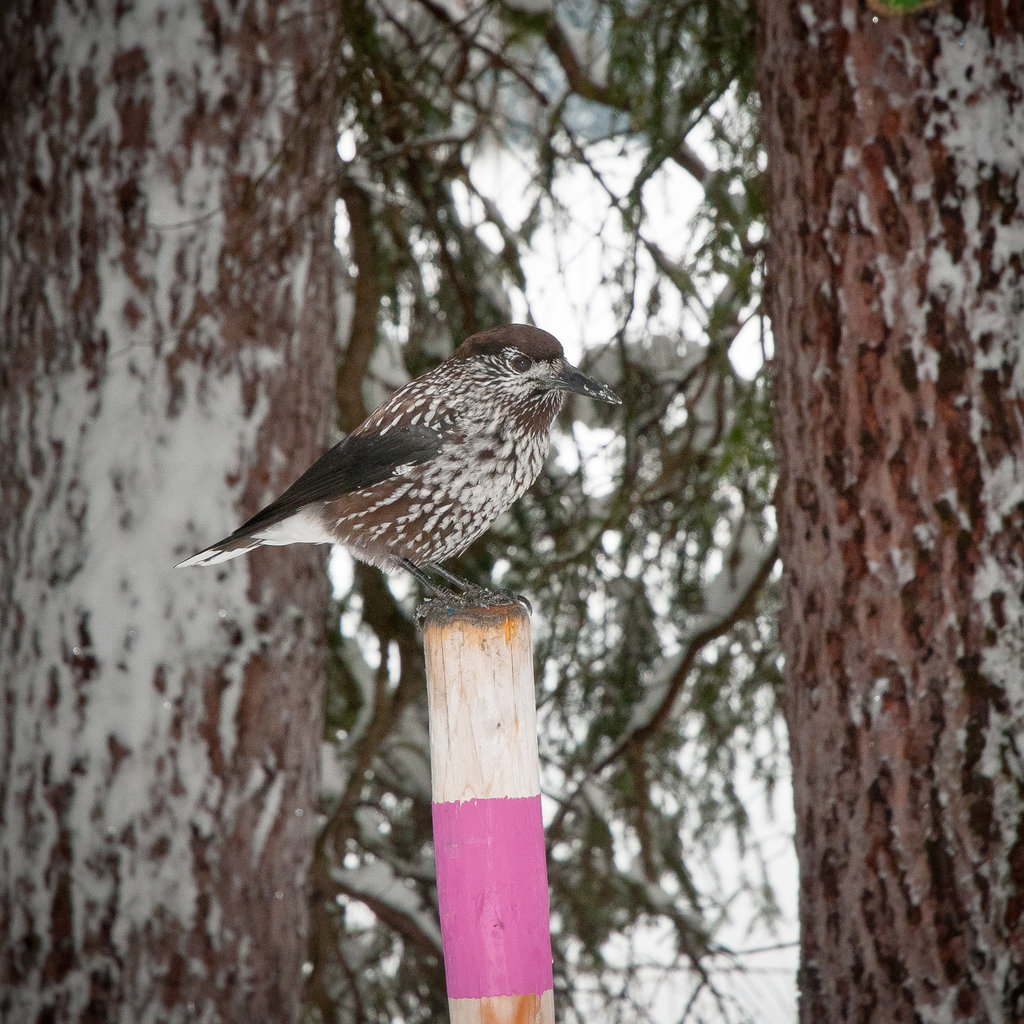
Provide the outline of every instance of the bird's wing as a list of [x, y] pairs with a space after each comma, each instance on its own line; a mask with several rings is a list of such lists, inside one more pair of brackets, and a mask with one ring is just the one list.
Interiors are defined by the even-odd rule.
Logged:
[[309, 504], [332, 500], [383, 481], [399, 466], [424, 462], [437, 455], [446, 439], [445, 432], [422, 425], [399, 425], [381, 434], [351, 434], [319, 459], [274, 501], [236, 530], [232, 537], [251, 536], [255, 531], [286, 519]]

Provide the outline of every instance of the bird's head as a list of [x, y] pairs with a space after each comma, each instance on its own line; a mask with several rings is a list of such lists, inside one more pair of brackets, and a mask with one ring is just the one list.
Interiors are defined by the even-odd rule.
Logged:
[[480, 372], [480, 376], [501, 389], [502, 394], [509, 403], [539, 403], [553, 408], [552, 416], [560, 406], [564, 393], [571, 392], [619, 405], [622, 401], [609, 387], [583, 373], [566, 360], [561, 344], [549, 333], [528, 325], [513, 324], [478, 333], [467, 339], [450, 359]]

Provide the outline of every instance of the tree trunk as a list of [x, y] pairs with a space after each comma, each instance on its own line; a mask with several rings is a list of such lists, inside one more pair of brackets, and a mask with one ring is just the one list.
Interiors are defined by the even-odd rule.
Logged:
[[1021, 340], [1024, 274], [1024, 6], [959, 4], [916, 17], [881, 21], [852, 2], [802, 1], [761, 4], [760, 79], [770, 182], [769, 294], [775, 345], [776, 436], [781, 476], [777, 499], [786, 595], [783, 629], [801, 883], [802, 1021], [1007, 1021], [1024, 1019], [1024, 763], [1024, 345]]
[[272, 550], [210, 570], [174, 571], [175, 561], [230, 530], [305, 467], [328, 438], [333, 377], [332, 210], [327, 184], [335, 145], [330, 88], [318, 70], [332, 37], [331, 4], [144, 1], [124, 5], [12, 1], [0, 13], [0, 534], [0, 1017], [5, 1021], [292, 1021], [298, 1015], [306, 925], [305, 881], [313, 841], [326, 593], [323, 549]]

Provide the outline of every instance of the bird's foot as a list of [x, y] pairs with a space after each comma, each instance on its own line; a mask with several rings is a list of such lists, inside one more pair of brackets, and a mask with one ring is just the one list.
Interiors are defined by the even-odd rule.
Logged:
[[506, 605], [519, 604], [526, 610], [527, 614], [532, 614], [532, 605], [526, 597], [506, 589], [494, 590], [478, 586], [472, 586], [463, 593], [456, 597], [460, 607], [476, 606], [481, 607], [497, 607]]
[[[400, 559], [397, 564], [415, 577], [431, 596], [428, 600], [448, 604], [451, 608], [481, 607], [495, 607], [512, 604], [518, 604], [525, 608], [528, 614], [532, 614], [532, 606], [526, 598], [506, 589], [494, 590], [473, 583], [439, 565], [418, 566], [406, 559]], [[430, 573], [436, 574], [450, 586], [439, 585], [431, 578]]]

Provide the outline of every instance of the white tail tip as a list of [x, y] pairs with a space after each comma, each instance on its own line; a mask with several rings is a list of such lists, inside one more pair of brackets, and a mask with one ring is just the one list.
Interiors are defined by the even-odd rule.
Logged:
[[204, 566], [217, 564], [240, 556], [261, 545], [261, 541], [255, 540], [252, 544], [228, 549], [221, 548], [216, 546], [206, 549], [176, 564], [174, 568], [182, 568], [194, 566]]

